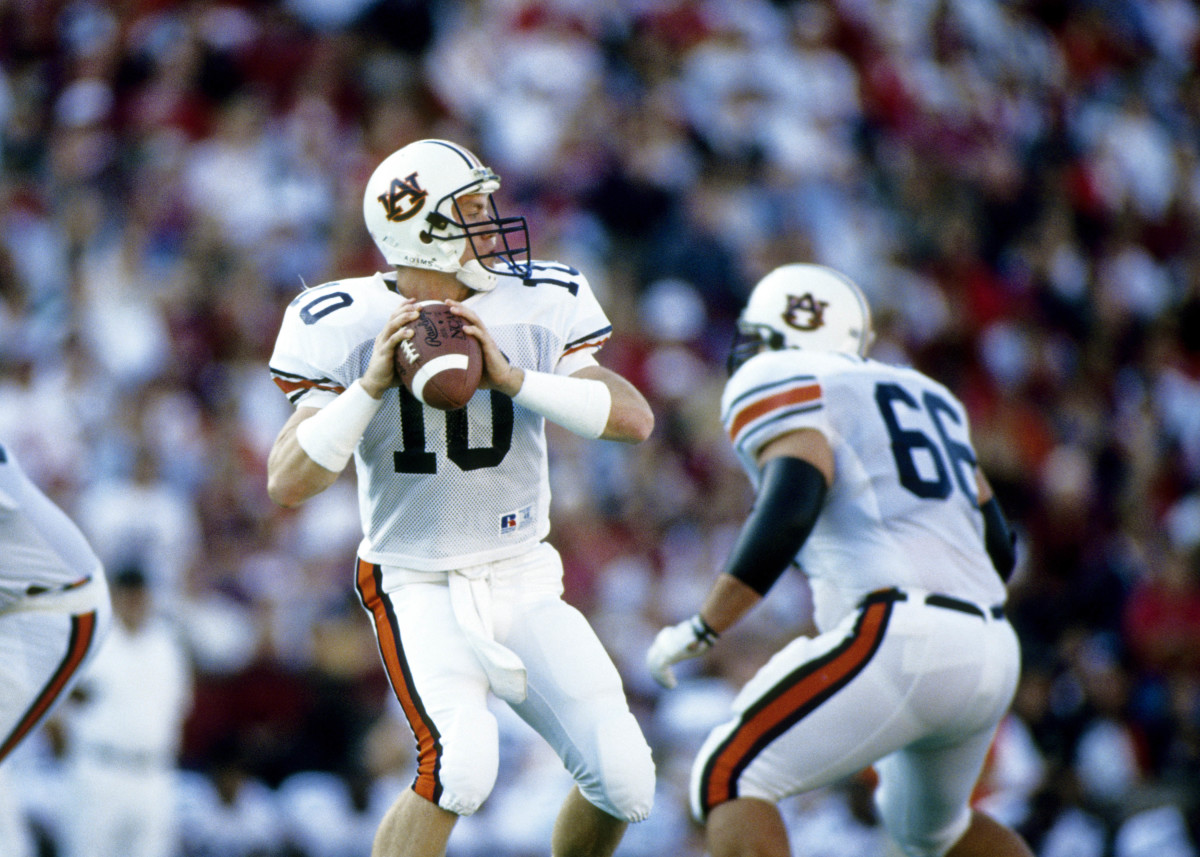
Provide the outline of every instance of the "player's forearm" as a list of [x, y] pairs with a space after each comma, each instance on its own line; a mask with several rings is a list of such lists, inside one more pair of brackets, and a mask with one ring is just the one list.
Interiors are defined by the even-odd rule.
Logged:
[[762, 600], [762, 595], [740, 580], [726, 573], [722, 573], [713, 584], [699, 612], [700, 616], [709, 627], [718, 634], [722, 634], [737, 623], [745, 614]]
[[645, 440], [653, 429], [653, 414], [642, 396], [632, 385], [611, 371], [598, 366], [589, 366], [568, 376], [511, 367], [501, 383], [496, 384], [493, 388], [512, 396], [514, 402], [583, 437], [635, 443]]
[[268, 494], [272, 501], [283, 507], [294, 507], [326, 489], [338, 478], [339, 474], [322, 467], [313, 461], [297, 442], [293, 428], [286, 434], [281, 434], [270, 452], [267, 465], [268, 475], [267, 486]]
[[649, 405], [637, 388], [622, 376], [603, 367], [596, 366], [584, 368], [570, 377], [598, 380], [606, 385], [611, 395], [611, 405], [606, 426], [600, 436], [601, 439], [630, 443], [641, 443], [649, 437], [654, 427], [654, 415]]
[[366, 423], [378, 408], [378, 401], [359, 390], [357, 383], [323, 409], [300, 407], [282, 428], [268, 457], [268, 494], [274, 502], [286, 507], [295, 506], [326, 489], [334, 482], [349, 460]]

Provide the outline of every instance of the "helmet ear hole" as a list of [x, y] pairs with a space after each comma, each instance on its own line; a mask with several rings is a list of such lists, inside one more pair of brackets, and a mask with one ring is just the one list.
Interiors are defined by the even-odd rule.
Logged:
[[449, 229], [449, 227], [457, 225], [449, 218], [437, 211], [432, 211], [424, 218], [429, 227], [418, 232], [418, 238], [422, 243], [427, 245], [433, 243], [434, 239], [433, 232], [440, 230], [444, 231]]

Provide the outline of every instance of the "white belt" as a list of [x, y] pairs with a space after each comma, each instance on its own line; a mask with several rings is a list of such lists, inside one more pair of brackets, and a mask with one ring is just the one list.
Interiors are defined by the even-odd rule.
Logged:
[[495, 640], [490, 582], [485, 566], [477, 566], [459, 571], [451, 571], [448, 575], [450, 599], [455, 618], [484, 670], [493, 692], [508, 703], [519, 704], [525, 700], [527, 693], [527, 680], [526, 669], [519, 656]]
[[15, 612], [46, 612], [80, 614], [95, 611], [106, 601], [107, 584], [101, 571], [75, 582], [40, 591], [22, 593], [20, 598], [6, 603], [0, 601], [0, 613]]

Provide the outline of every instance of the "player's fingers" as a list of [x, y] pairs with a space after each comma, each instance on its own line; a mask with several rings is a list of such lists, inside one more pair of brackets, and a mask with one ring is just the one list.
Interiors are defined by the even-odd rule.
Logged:
[[463, 330], [484, 342], [491, 337], [478, 314], [473, 309], [453, 300], [445, 302], [450, 306], [452, 312], [462, 318], [465, 322]]
[[404, 328], [395, 328], [389, 323], [380, 332], [376, 338], [375, 347], [375, 351], [379, 352], [392, 349], [404, 338], [403, 332]]
[[409, 331], [410, 335], [415, 332], [415, 328], [413, 324], [418, 319], [420, 314], [418, 310], [410, 309], [395, 313], [389, 320], [389, 326], [393, 326], [397, 329], [403, 329]]
[[479, 341], [485, 353], [485, 354], [494, 351], [498, 354], [499, 350], [492, 339], [486, 329], [474, 324], [464, 324], [462, 329], [464, 333], [473, 337]]
[[400, 344], [411, 336], [411, 332], [403, 328], [394, 332], [380, 343], [379, 351], [391, 354]]
[[389, 316], [389, 323], [406, 324], [414, 320], [418, 317], [420, 312], [415, 303], [409, 299], [404, 299], [392, 310]]
[[673, 670], [669, 666], [665, 666], [660, 669], [652, 670], [652, 675], [658, 684], [667, 689], [673, 689], [677, 684], [677, 680]]
[[407, 313], [393, 314], [380, 332], [379, 339], [382, 345], [388, 343], [397, 344], [404, 339], [408, 339], [415, 335], [415, 329], [412, 324], [420, 314], [415, 312]]
[[480, 319], [473, 309], [458, 301], [447, 299], [446, 303], [454, 314], [463, 317], [473, 324], [480, 324]]

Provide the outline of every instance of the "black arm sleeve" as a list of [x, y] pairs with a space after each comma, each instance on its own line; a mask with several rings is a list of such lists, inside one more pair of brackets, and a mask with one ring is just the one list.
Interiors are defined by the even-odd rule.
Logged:
[[992, 563], [1002, 580], [1007, 582], [1011, 576], [1016, 563], [1015, 534], [1010, 529], [1003, 512], [994, 496], [980, 507], [983, 514], [985, 546]]
[[794, 457], [782, 456], [768, 460], [762, 471], [762, 479], [755, 506], [743, 526], [737, 542], [726, 565], [726, 571], [763, 596], [792, 562], [813, 528], [823, 504], [827, 489], [825, 478], [817, 468], [808, 462]]

